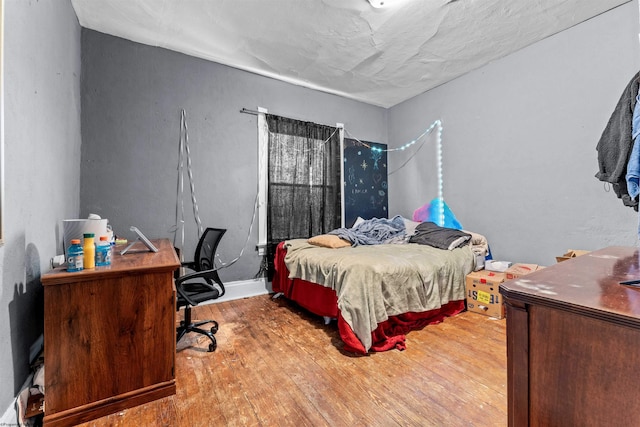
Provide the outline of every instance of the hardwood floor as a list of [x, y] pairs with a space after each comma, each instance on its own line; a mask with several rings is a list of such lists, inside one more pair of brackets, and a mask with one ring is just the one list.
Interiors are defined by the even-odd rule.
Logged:
[[407, 335], [407, 349], [359, 356], [343, 352], [336, 324], [325, 326], [322, 319], [283, 299], [274, 300], [266, 295], [246, 299], [195, 307], [195, 319], [216, 319], [220, 324], [217, 350], [209, 354], [207, 338], [189, 333], [178, 345], [176, 364], [177, 394], [87, 423], [81, 426], [396, 426], [505, 426], [507, 422], [505, 320], [495, 320], [469, 311]]

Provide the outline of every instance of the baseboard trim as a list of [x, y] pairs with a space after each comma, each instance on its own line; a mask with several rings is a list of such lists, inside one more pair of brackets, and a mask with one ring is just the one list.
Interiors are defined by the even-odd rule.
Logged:
[[271, 293], [272, 291], [271, 283], [264, 278], [260, 278], [256, 279], [252, 279], [225, 283], [226, 292], [224, 296], [210, 303], [217, 303], [256, 296]]

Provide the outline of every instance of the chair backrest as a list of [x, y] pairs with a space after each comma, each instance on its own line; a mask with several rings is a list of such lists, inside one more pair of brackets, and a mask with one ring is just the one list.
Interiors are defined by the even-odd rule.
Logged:
[[195, 271], [203, 271], [213, 269], [215, 265], [215, 257], [218, 244], [225, 233], [227, 229], [215, 228], [207, 228], [202, 235], [196, 248], [194, 259], [194, 263]]

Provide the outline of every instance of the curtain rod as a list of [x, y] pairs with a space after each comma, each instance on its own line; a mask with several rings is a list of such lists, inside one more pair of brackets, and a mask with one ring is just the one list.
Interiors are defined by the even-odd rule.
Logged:
[[[239, 112], [242, 113], [254, 115], [258, 115], [262, 111], [248, 109], [243, 107]], [[312, 122], [314, 123], [329, 127], [338, 128], [344, 128], [344, 124], [340, 123], [336, 123], [335, 125], [329, 125], [320, 123]], [[285, 117], [296, 120], [304, 122], [310, 122], [309, 120], [305, 120], [286, 116], [282, 116], [277, 114], [273, 114], [271, 115], [276, 115], [281, 117]], [[264, 112], [266, 114], [270, 114], [265, 111]]]
[[256, 115], [260, 114], [258, 113], [260, 112], [256, 110], [252, 110], [245, 108], [243, 108], [239, 111], [242, 113]]

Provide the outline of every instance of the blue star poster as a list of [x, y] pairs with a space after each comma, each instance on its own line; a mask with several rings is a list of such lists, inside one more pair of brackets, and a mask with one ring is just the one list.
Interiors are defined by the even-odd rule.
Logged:
[[387, 145], [345, 138], [344, 143], [344, 174], [345, 226], [350, 228], [359, 216], [364, 219], [381, 218], [388, 218]]

